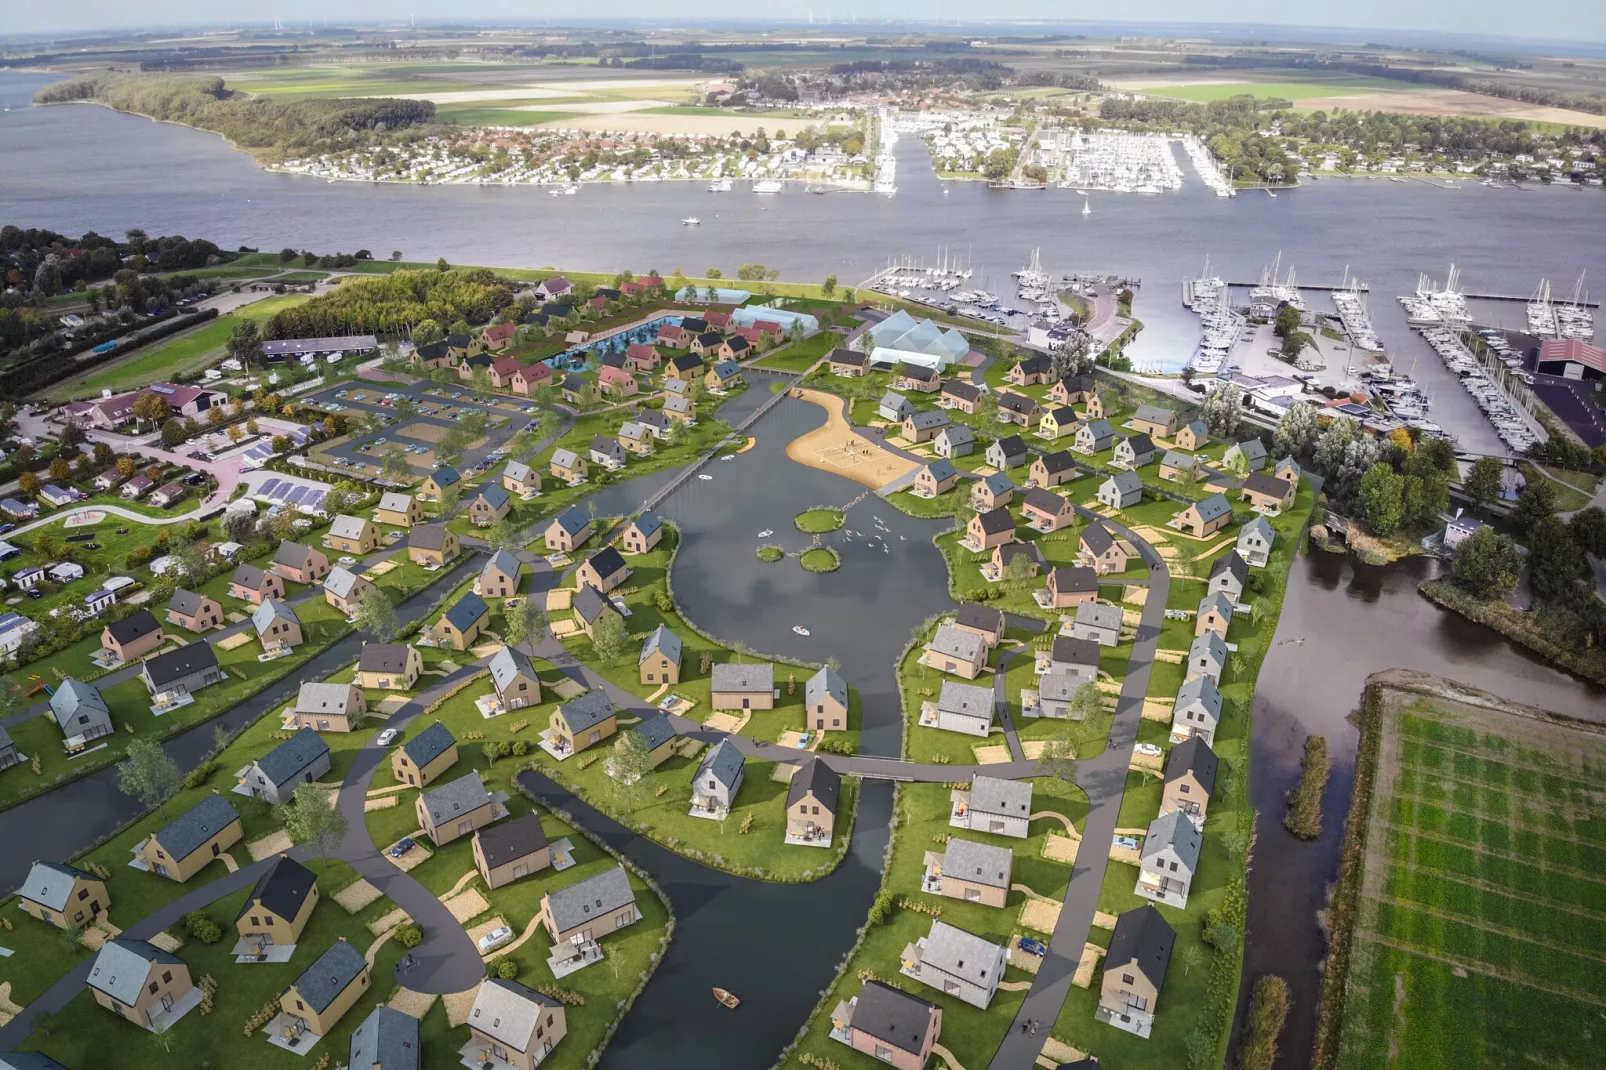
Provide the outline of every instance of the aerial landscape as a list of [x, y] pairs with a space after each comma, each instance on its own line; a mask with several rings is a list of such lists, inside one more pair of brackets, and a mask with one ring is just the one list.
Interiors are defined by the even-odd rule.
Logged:
[[729, 12], [633, 3], [536, 15], [505, 2], [246, 6], [83, 1], [0, 14], [0, 1070], [754, 1068], [953, 1070], [1437, 1070], [1599, 1067], [1606, 973], [1606, 461], [1606, 16], [1581, 0], [1226, 9], [1159, 1], [1094, 20], [1018, 0], [981, 12], [880, 1]]

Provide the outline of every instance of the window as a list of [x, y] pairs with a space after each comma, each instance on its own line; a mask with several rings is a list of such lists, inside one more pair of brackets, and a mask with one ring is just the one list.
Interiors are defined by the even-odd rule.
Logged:
[[75, 913], [74, 918], [75, 922], [82, 922], [84, 918], [84, 914], [81, 910]]
[[805, 804], [799, 806], [799, 813], [802, 815], [806, 815], [808, 812], [808, 806]]
[[78, 892], [77, 899], [81, 901], [85, 899], [89, 896], [89, 889], [82, 889]]
[[893, 1058], [893, 1050], [881, 1044], [877, 1044], [874, 1051], [875, 1057], [883, 1061], [891, 1062]]
[[833, 718], [831, 727], [836, 728], [840, 727], [841, 722], [839, 718]]
[[148, 991], [153, 994], [157, 992], [159, 987], [158, 982], [152, 981], [148, 986]]
[[818, 806], [814, 806], [812, 811], [813, 815], [817, 816], [820, 812], [820, 808]]
[[257, 916], [250, 916], [249, 921], [250, 925], [254, 927], [259, 926], [260, 922]]
[[1179, 793], [1186, 794], [1190, 793], [1190, 789], [1189, 785], [1185, 784], [1179, 784]]
[[1123, 974], [1121, 978], [1123, 984], [1131, 984], [1135, 983], [1135, 979], [1133, 975], [1129, 974]]

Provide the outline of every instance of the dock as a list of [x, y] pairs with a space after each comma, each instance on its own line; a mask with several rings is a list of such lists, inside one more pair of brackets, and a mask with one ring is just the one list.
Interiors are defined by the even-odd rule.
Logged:
[[[1299, 281], [1296, 285], [1296, 289], [1327, 292], [1355, 290], [1361, 292], [1369, 292], [1369, 285], [1365, 282], [1348, 284], [1315, 284]], [[1263, 285], [1262, 281], [1250, 282], [1231, 281], [1225, 284], [1230, 288], [1239, 289], [1257, 288]], [[1465, 295], [1469, 297], [1474, 295]]]
[[[1483, 293], [1463, 292], [1462, 296], [1469, 300], [1496, 301], [1530, 303], [1533, 299], [1533, 295]], [[1556, 303], [1561, 304], [1576, 304], [1580, 307], [1595, 308], [1601, 308], [1601, 303], [1597, 300], [1580, 299], [1575, 302], [1571, 300]]]

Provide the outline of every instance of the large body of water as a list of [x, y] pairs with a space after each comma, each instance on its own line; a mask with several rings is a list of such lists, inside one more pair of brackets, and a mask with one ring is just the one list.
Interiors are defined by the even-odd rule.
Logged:
[[[978, 284], [1001, 290], [1034, 246], [1050, 271], [1119, 271], [1145, 280], [1136, 311], [1146, 321], [1139, 357], [1191, 352], [1196, 328], [1179, 303], [1179, 283], [1209, 257], [1231, 281], [1251, 280], [1281, 251], [1307, 281], [1336, 281], [1347, 267], [1373, 285], [1373, 318], [1400, 365], [1412, 367], [1434, 396], [1434, 416], [1473, 450], [1497, 450], [1498, 442], [1457, 384], [1406, 326], [1393, 296], [1456, 261], [1470, 290], [1528, 293], [1538, 277], [1606, 279], [1606, 205], [1595, 192], [1436, 189], [1420, 183], [1323, 181], [1297, 191], [1219, 201], [1193, 179], [1177, 195], [1095, 196], [1090, 217], [1069, 191], [1021, 194], [934, 179], [916, 142], [902, 143], [897, 196], [710, 195], [694, 184], [589, 186], [573, 198], [529, 188], [366, 186], [268, 174], [211, 135], [89, 107], [19, 108], [46, 76], [0, 71], [0, 143], [6, 150], [0, 222], [78, 233], [89, 228], [116, 235], [131, 227], [269, 248], [402, 250], [409, 258], [498, 265], [697, 273], [757, 261], [802, 280], [833, 274], [853, 285], [902, 254], [935, 256], [942, 246], [974, 258]], [[1398, 666], [1437, 672], [1521, 701], [1588, 716], [1606, 709], [1606, 695], [1542, 665], [1494, 634], [1441, 612], [1414, 592], [1427, 561], [1376, 569], [1321, 555], [1295, 561], [1275, 645], [1263, 667], [1255, 708], [1253, 801], [1262, 814], [1254, 863], [1246, 981], [1268, 971], [1288, 977], [1295, 995], [1280, 1066], [1292, 1070], [1308, 1060], [1323, 943], [1316, 916], [1333, 875], [1353, 771], [1355, 732], [1347, 720], [1367, 674]], [[846, 480], [787, 462], [783, 445], [824, 418], [816, 407], [786, 401], [754, 429], [759, 445], [689, 484], [660, 508], [686, 535], [673, 580], [690, 619], [726, 640], [815, 661], [833, 653], [864, 698], [866, 751], [896, 754], [900, 721], [891, 663], [915, 623], [949, 604], [931, 534], [945, 525], [908, 519], [872, 498], [852, 510], [847, 530], [828, 537], [845, 555], [839, 573], [809, 578], [791, 561], [765, 566], [752, 556], [761, 529], [792, 550], [805, 545], [789, 518], [811, 504], [845, 504], [860, 490]], [[696, 1011], [718, 956], [681, 940], [642, 1003], [627, 1022], [609, 1064], [644, 1065], [654, 1053], [652, 1029]], [[1306, 845], [1281, 830], [1282, 795], [1293, 782], [1304, 736], [1317, 731], [1332, 739], [1334, 758], [1324, 838]], [[785, 1025], [733, 1041], [720, 1065], [762, 1066], [808, 1001], [800, 990], [764, 1002]], [[597, 496], [600, 513], [628, 510], [667, 476], [610, 486]], [[832, 904], [849, 910], [864, 894], [862, 871], [844, 878]], [[856, 845], [849, 868], [872, 867], [884, 832]], [[886, 818], [880, 798], [861, 812], [861, 836]], [[1489, 306], [1490, 318], [1520, 325], [1522, 305]], [[706, 887], [700, 875], [694, 901], [738, 906]], [[754, 390], [728, 407], [730, 417], [762, 397]], [[699, 229], [678, 224], [691, 213], [705, 220]], [[823, 959], [805, 971], [816, 986]]]

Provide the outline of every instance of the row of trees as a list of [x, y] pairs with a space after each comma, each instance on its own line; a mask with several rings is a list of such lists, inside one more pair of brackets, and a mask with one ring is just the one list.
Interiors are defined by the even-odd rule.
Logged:
[[270, 339], [325, 336], [356, 332], [404, 335], [422, 321], [482, 323], [513, 303], [512, 287], [488, 269], [449, 268], [435, 271], [397, 271], [392, 274], [352, 280], [297, 307], [281, 310], [268, 320], [263, 333]]

